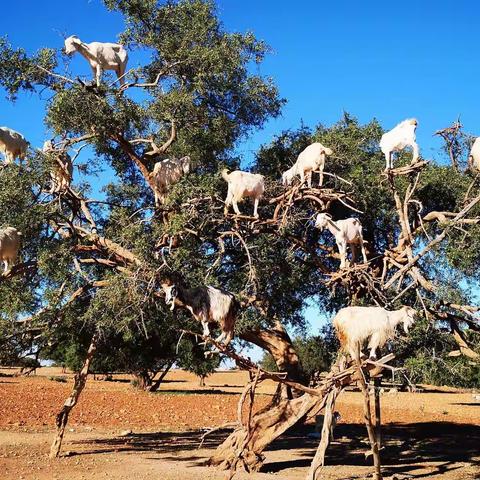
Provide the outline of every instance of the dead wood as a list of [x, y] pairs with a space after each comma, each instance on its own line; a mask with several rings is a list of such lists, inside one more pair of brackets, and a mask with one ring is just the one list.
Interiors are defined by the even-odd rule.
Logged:
[[372, 452], [374, 464], [374, 480], [382, 480], [380, 456], [379, 449], [378, 438], [375, 432], [371, 417], [370, 396], [364, 375], [360, 363], [357, 366], [358, 375], [357, 379], [364, 398], [364, 417]]
[[53, 458], [58, 457], [60, 453], [62, 442], [70, 411], [77, 403], [79, 397], [85, 386], [90, 366], [97, 348], [98, 337], [96, 333], [92, 338], [82, 368], [75, 376], [73, 389], [70, 395], [66, 400], [62, 408], [56, 417], [56, 434], [50, 450], [50, 457]]

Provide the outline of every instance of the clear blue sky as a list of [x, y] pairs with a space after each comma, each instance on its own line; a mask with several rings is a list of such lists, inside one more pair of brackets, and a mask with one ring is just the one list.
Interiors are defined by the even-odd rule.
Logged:
[[[431, 136], [434, 130], [445, 126], [460, 114], [467, 131], [480, 135], [478, 122], [480, 69], [478, 31], [480, 16], [480, 2], [433, 0], [393, 2], [370, 0], [366, 2], [340, 0], [335, 2], [312, 0], [293, 2], [278, 0], [218, 0], [218, 12], [227, 29], [234, 31], [251, 30], [272, 47], [273, 53], [259, 69], [262, 74], [271, 76], [276, 80], [282, 96], [288, 100], [282, 118], [270, 122], [264, 130], [253, 135], [239, 147], [247, 158], [262, 144], [284, 129], [298, 127], [302, 119], [308, 126], [321, 122], [328, 124], [337, 120], [344, 109], [366, 121], [375, 115], [387, 129], [406, 117], [417, 116], [420, 122], [418, 137], [424, 156], [433, 157], [440, 143]], [[123, 27], [120, 15], [108, 13], [100, 0], [52, 0], [46, 1], [24, 0], [19, 2], [3, 2], [1, 34], [7, 34], [12, 43], [32, 51], [44, 46], [62, 46], [62, 34], [76, 34], [86, 41], [99, 40], [114, 40]], [[24, 133], [34, 145], [42, 145], [45, 133], [42, 104], [33, 96], [22, 97], [13, 108], [0, 97], [0, 124], [7, 125]], [[76, 56], [71, 65], [74, 73], [89, 74], [89, 69], [83, 58]], [[139, 52], [132, 52], [130, 65], [139, 64], [143, 58]], [[21, 21], [17, 20], [21, 8]]]
[[[329, 2], [314, 0], [291, 2], [280, 0], [218, 0], [218, 12], [227, 30], [241, 32], [250, 30], [272, 47], [273, 52], [260, 67], [260, 74], [274, 77], [282, 96], [288, 100], [281, 118], [270, 121], [264, 130], [255, 133], [238, 147], [247, 163], [259, 146], [284, 129], [297, 128], [301, 121], [312, 126], [320, 122], [329, 124], [338, 120], [344, 109], [365, 122], [376, 116], [385, 128], [390, 128], [404, 118], [416, 116], [420, 123], [417, 134], [423, 155], [428, 158], [437, 157], [440, 143], [431, 133], [446, 126], [460, 114], [466, 130], [480, 136], [480, 100], [479, 95], [480, 73], [479, 36], [480, 2], [434, 0], [391, 2], [374, 0]], [[2, 2], [2, 34], [7, 34], [13, 46], [22, 46], [31, 52], [45, 46], [62, 47], [63, 34], [76, 34], [86, 41], [112, 41], [123, 28], [121, 16], [107, 12], [100, 0], [51, 0], [47, 1], [26, 0], [18, 2]], [[0, 98], [0, 125], [7, 125], [25, 134], [34, 146], [41, 146], [47, 131], [43, 124], [43, 104], [33, 95], [22, 96], [14, 106], [7, 103], [3, 94]], [[87, 62], [77, 55], [70, 64], [74, 74], [90, 74]], [[131, 52], [129, 65], [134, 66], [145, 60], [139, 52]], [[308, 317], [313, 319], [314, 313], [310, 309]]]

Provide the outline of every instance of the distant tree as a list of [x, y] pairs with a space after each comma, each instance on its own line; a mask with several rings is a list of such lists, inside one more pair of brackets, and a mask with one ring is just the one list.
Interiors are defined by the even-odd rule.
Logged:
[[[293, 345], [300, 361], [301, 377], [305, 383], [309, 383], [317, 375], [330, 369], [331, 365], [337, 356], [338, 348], [338, 343], [335, 338], [331, 326], [327, 326], [321, 329], [320, 335], [316, 335], [304, 337], [296, 337], [293, 341]], [[268, 371], [278, 371], [278, 368], [272, 355], [267, 352], [265, 352], [260, 362], [261, 367]]]
[[211, 355], [206, 358], [205, 355], [205, 350], [197, 343], [187, 340], [180, 343], [178, 358], [177, 363], [178, 367], [182, 368], [196, 375], [199, 379], [199, 385], [203, 387], [205, 384], [205, 379], [210, 375], [216, 371], [214, 370], [220, 366], [220, 357], [217, 355]]

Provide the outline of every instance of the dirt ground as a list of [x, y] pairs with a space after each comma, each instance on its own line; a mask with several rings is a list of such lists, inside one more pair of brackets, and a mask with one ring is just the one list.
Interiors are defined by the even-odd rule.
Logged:
[[[96, 381], [90, 379], [79, 403], [72, 412], [64, 441], [62, 458], [53, 461], [48, 458], [49, 445], [52, 439], [54, 416], [71, 390], [72, 378], [56, 369], [41, 368], [35, 377], [12, 377], [12, 370], [0, 370], [0, 391], [0, 480], [26, 479], [51, 480], [112, 479], [161, 480], [225, 479], [225, 473], [202, 465], [216, 446], [228, 435], [228, 431], [219, 431], [208, 437], [201, 449], [197, 449], [202, 430], [236, 420], [236, 404], [248, 374], [244, 372], [219, 372], [208, 378], [206, 387], [200, 388], [194, 376], [182, 371], [168, 373], [167, 381], [156, 395], [132, 389], [127, 376], [116, 376], [114, 382]], [[480, 404], [470, 393], [444, 389], [440, 392], [386, 394], [382, 396], [383, 449], [382, 456], [386, 478], [465, 480], [480, 479]], [[335, 431], [335, 440], [329, 448], [322, 478], [335, 480], [367, 478], [372, 468], [363, 455], [368, 446], [362, 411], [362, 399], [357, 392], [344, 392], [336, 405], [342, 417]], [[236, 478], [257, 480], [269, 478], [292, 480], [305, 478], [319, 440], [311, 437], [315, 426], [307, 425], [283, 436], [270, 446], [262, 472], [251, 475], [240, 472]], [[257, 398], [257, 408], [267, 404], [275, 386], [265, 382]], [[66, 383], [52, 380], [64, 376]], [[124, 430], [131, 430], [132, 434], [121, 436]]]

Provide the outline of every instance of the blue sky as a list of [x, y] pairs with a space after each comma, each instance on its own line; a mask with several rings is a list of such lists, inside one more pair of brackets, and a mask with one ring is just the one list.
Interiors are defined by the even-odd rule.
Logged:
[[[290, 2], [279, 0], [218, 0], [218, 13], [227, 30], [243, 32], [249, 29], [272, 47], [273, 52], [259, 68], [261, 74], [273, 77], [287, 103], [280, 118], [270, 121], [262, 131], [256, 132], [237, 147], [247, 163], [261, 144], [266, 143], [283, 130], [298, 128], [301, 122], [311, 126], [320, 122], [330, 124], [338, 120], [344, 109], [364, 122], [375, 116], [385, 128], [390, 128], [405, 118], [415, 116], [420, 122], [417, 135], [423, 157], [439, 159], [440, 141], [432, 135], [435, 130], [446, 126], [460, 115], [466, 131], [480, 136], [480, 110], [479, 91], [480, 71], [478, 29], [480, 2], [433, 0], [392, 2], [370, 0], [365, 2], [340, 0], [333, 2], [313, 0]], [[3, 2], [1, 34], [7, 35], [14, 46], [21, 46], [32, 52], [42, 47], [62, 47], [64, 35], [76, 34], [86, 41], [114, 41], [124, 25], [119, 15], [107, 12], [100, 0], [53, 0], [45, 1]], [[34, 146], [41, 146], [47, 133], [43, 120], [43, 102], [31, 94], [22, 97], [12, 106], [0, 94], [0, 124], [9, 126], [23, 133]], [[90, 69], [84, 59], [77, 55], [70, 64], [73, 75], [90, 75]], [[130, 67], [142, 63], [144, 56], [137, 50], [130, 54]], [[309, 311], [309, 319], [316, 315]]]
[[[280, 0], [218, 0], [218, 12], [226, 28], [231, 31], [252, 31], [272, 47], [273, 52], [260, 67], [260, 73], [274, 77], [282, 96], [288, 100], [281, 118], [269, 122], [264, 130], [254, 133], [238, 147], [247, 161], [261, 144], [270, 141], [272, 136], [284, 129], [297, 128], [302, 120], [308, 125], [335, 122], [345, 109], [364, 122], [375, 116], [388, 129], [406, 117], [416, 116], [419, 120], [418, 137], [424, 157], [435, 158], [440, 142], [431, 135], [437, 129], [445, 126], [460, 114], [466, 130], [480, 135], [478, 122], [480, 65], [478, 53], [478, 21], [480, 17], [480, 3], [472, 1], [417, 1], [405, 0], [401, 3], [371, 0], [367, 2], [343, 1], [330, 2], [309, 0], [294, 3]], [[45, 46], [60, 47], [64, 35], [76, 34], [86, 41], [99, 40], [112, 41], [122, 29], [122, 16], [107, 12], [100, 0], [51, 0], [44, 2], [25, 0], [19, 3], [5, 2], [2, 6], [2, 33], [7, 35], [12, 43], [32, 51]], [[34, 145], [41, 145], [45, 135], [42, 102], [29, 95], [22, 98], [12, 107], [0, 96], [0, 122], [24, 133]], [[83, 58], [76, 56], [71, 63], [73, 73], [89, 75], [89, 69]], [[131, 52], [130, 66], [142, 63], [143, 55], [139, 52]], [[22, 6], [22, 22], [18, 21], [18, 7]]]

